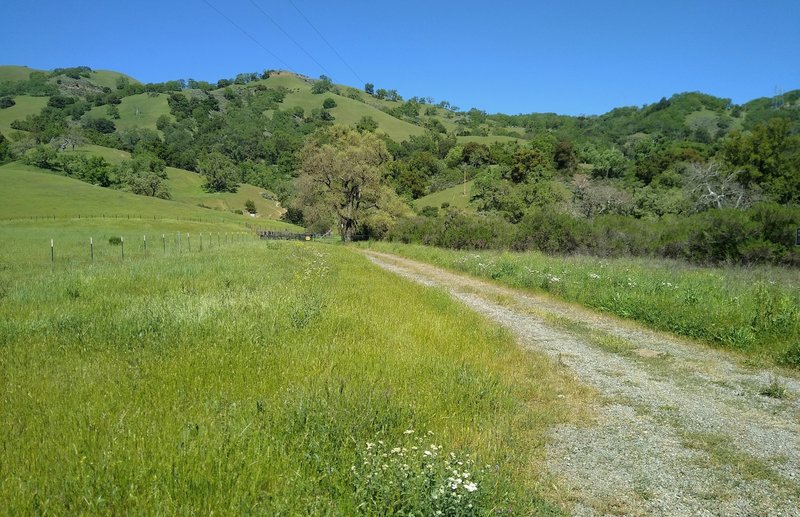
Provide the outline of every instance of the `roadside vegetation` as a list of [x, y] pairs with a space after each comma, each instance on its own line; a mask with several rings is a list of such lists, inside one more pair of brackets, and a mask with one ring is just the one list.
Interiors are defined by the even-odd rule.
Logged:
[[[542, 466], [547, 430], [553, 425], [581, 418], [588, 393], [547, 359], [521, 350], [510, 336], [437, 291], [414, 286], [377, 268], [350, 249], [309, 243], [252, 241], [203, 251], [96, 264], [76, 263], [54, 268], [27, 260], [25, 253], [0, 270], [0, 479], [0, 498], [7, 513], [266, 512], [280, 514], [414, 514], [484, 515], [500, 511], [524, 514], [558, 511], [558, 500]], [[105, 234], [122, 234], [128, 229], [106, 222]], [[0, 227], [0, 237], [9, 239], [9, 229]]]
[[549, 293], [559, 298], [644, 323], [654, 328], [671, 332], [739, 353], [756, 364], [779, 364], [800, 369], [800, 275], [797, 271], [779, 268], [715, 268], [690, 266], [679, 261], [628, 258], [608, 259], [586, 256], [550, 256], [536, 252], [519, 253], [492, 251], [455, 251], [423, 246], [376, 242], [368, 244], [371, 249], [394, 253], [499, 282], [514, 287]]

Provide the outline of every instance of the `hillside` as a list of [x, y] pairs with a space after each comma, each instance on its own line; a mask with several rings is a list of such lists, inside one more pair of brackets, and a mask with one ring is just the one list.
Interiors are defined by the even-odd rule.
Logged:
[[[222, 211], [212, 211], [185, 203], [154, 198], [101, 187], [43, 171], [37, 168], [16, 163], [0, 166], [0, 179], [3, 185], [0, 207], [0, 219], [52, 216], [61, 217], [79, 217], [118, 216], [199, 219], [209, 221], [231, 223], [253, 221], [249, 217]], [[259, 220], [257, 224], [277, 229], [289, 229], [298, 227], [277, 221]]]
[[16, 120], [24, 120], [26, 117], [38, 114], [47, 103], [48, 97], [36, 97], [24, 95], [14, 96], [15, 105], [4, 109], [0, 109], [0, 132], [7, 134], [12, 131], [11, 123]]
[[[163, 115], [171, 116], [167, 100], [167, 95], [161, 94], [142, 93], [123, 98], [118, 106], [119, 118], [112, 120], [118, 130], [125, 130], [138, 127], [156, 130], [156, 120]], [[85, 116], [98, 118], [108, 117], [106, 106], [98, 106], [93, 108]]]
[[[261, 195], [265, 190], [252, 185], [242, 184], [235, 193], [227, 192], [206, 192], [203, 188], [204, 178], [196, 173], [168, 166], [167, 170], [168, 178], [167, 183], [171, 193], [171, 201], [194, 206], [229, 212], [236, 210], [244, 210], [246, 200], [252, 200], [256, 206], [258, 219], [279, 219], [283, 210], [276, 201], [268, 199]], [[118, 164], [131, 156], [127, 152], [95, 145], [84, 145], [76, 150], [75, 154], [91, 155], [102, 157], [112, 164]]]

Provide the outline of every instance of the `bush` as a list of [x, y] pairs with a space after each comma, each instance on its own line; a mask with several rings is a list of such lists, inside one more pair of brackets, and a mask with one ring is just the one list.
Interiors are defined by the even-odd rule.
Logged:
[[257, 212], [255, 204], [253, 200], [249, 199], [245, 201], [245, 209], [248, 213], [253, 214]]
[[333, 98], [327, 97], [323, 102], [323, 108], [326, 109], [331, 109], [337, 106], [337, 104]]
[[0, 97], [0, 109], [4, 109], [9, 108], [15, 105], [16, 104], [12, 97], [8, 96], [3, 96], [5, 97]]
[[109, 238], [109, 244], [113, 246], [120, 246], [123, 242], [121, 237], [117, 236], [116, 236]]
[[102, 134], [110, 134], [115, 132], [116, 128], [115, 124], [111, 120], [103, 118], [89, 118], [84, 121], [84, 127], [88, 129], [96, 131]]
[[535, 210], [526, 214], [516, 228], [516, 233], [513, 248], [517, 250], [535, 249], [550, 253], [571, 253], [577, 250], [580, 245], [583, 236], [588, 232], [584, 222], [575, 219], [567, 215], [548, 210]]

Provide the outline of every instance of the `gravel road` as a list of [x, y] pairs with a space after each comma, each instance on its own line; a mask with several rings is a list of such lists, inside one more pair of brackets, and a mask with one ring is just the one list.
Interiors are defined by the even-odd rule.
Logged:
[[443, 289], [479, 313], [513, 331], [522, 345], [549, 355], [571, 368], [575, 375], [600, 393], [595, 422], [584, 427], [561, 426], [553, 430], [547, 453], [548, 468], [570, 495], [571, 512], [576, 515], [800, 515], [800, 381], [787, 374], [745, 368], [722, 352], [544, 296], [510, 289], [393, 255], [367, 251], [368, 258], [378, 266], [416, 282]]

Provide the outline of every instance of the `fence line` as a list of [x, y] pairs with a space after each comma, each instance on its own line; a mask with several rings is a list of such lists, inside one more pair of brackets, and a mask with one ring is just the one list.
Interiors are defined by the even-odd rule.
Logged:
[[[102, 253], [98, 253], [100, 241], [91, 236], [86, 240], [66, 239], [70, 253], [61, 257], [58, 238], [49, 238], [49, 261], [51, 268], [60, 264], [75, 265], [84, 262], [89, 265], [100, 263], [103, 258], [109, 259], [105, 263], [118, 263], [133, 260], [158, 257], [177, 256], [199, 253], [254, 240], [259, 238], [258, 233], [247, 231], [235, 231], [199, 232], [194, 234], [195, 240], [193, 246], [191, 232], [161, 232], [161, 254], [148, 248], [147, 232], [133, 239], [129, 238], [126, 240], [124, 235], [114, 236], [108, 239], [108, 246]], [[120, 248], [117, 253], [112, 252], [115, 247]], [[84, 248], [84, 253], [75, 251]]]
[[[153, 221], [168, 221], [191, 222], [220, 224], [233, 223], [234, 221], [225, 220], [224, 218], [208, 218], [186, 217], [143, 217], [138, 215], [124, 214], [85, 215], [79, 214], [77, 215], [71, 215], [57, 216], [53, 215], [43, 216], [25, 216], [0, 218], [0, 222], [13, 221], [27, 221], [66, 220], [101, 219]], [[249, 229], [254, 228], [249, 222], [245, 222], [244, 226]]]

